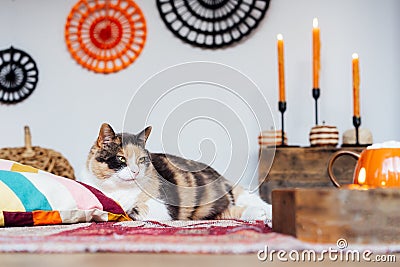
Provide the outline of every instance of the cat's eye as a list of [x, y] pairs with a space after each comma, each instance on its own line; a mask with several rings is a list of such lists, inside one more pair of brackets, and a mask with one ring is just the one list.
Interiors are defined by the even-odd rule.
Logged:
[[117, 156], [117, 158], [120, 162], [125, 163], [126, 163], [126, 161], [125, 157], [121, 156]]
[[148, 157], [142, 157], [138, 159], [138, 163], [141, 164], [146, 162], [147, 158]]

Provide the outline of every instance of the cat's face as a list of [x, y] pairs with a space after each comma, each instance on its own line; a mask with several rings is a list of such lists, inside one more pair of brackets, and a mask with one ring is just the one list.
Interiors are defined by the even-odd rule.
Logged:
[[109, 180], [113, 180], [117, 182], [131, 182], [138, 181], [145, 178], [150, 164], [150, 156], [148, 152], [145, 148], [145, 143], [151, 131], [151, 127], [148, 127], [137, 135], [127, 133], [115, 134], [111, 126], [107, 124], [102, 124], [96, 143], [92, 148], [88, 160], [88, 168], [98, 179]]

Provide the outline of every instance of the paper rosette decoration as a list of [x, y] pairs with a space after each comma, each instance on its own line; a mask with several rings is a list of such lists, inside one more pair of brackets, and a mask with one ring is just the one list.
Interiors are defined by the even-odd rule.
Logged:
[[270, 0], [157, 0], [157, 7], [162, 18], [167, 27], [179, 38], [184, 41], [193, 45], [205, 48], [220, 48], [234, 43], [249, 35], [253, 29], [255, 29], [263, 18], [269, 6]]
[[14, 104], [22, 101], [32, 94], [36, 87], [38, 80], [38, 70], [35, 62], [30, 55], [23, 51], [12, 47], [11, 48], [0, 51], [0, 102], [7, 104]]
[[72, 9], [67, 19], [65, 30], [65, 38], [68, 49], [75, 60], [84, 67], [98, 73], [109, 73], [116, 72], [125, 68], [135, 61], [142, 51], [146, 40], [146, 22], [143, 13], [137, 4], [131, 0], [80, 0]]

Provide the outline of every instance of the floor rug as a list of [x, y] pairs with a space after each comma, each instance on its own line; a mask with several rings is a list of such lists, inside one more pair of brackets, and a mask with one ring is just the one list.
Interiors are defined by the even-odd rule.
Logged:
[[[140, 221], [93, 223], [85, 223], [66, 225], [38, 226], [30, 227], [13, 227], [0, 229], [0, 252], [68, 253], [85, 252], [161, 252], [184, 253], [219, 253], [232, 254], [255, 253], [266, 248], [277, 250], [310, 249], [322, 250], [327, 248], [327, 244], [311, 244], [300, 241], [292, 237], [272, 232], [272, 230], [261, 221], [219, 220], [221, 221], [178, 221], [160, 222], [148, 221], [144, 222]], [[368, 248], [383, 251], [399, 251], [399, 246], [368, 247]]]

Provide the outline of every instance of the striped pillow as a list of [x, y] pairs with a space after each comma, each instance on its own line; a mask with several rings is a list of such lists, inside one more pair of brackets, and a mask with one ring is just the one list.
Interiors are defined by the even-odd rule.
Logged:
[[119, 205], [115, 201], [108, 197], [98, 190], [86, 184], [58, 176], [24, 165], [11, 161], [0, 159], [0, 226], [27, 226], [72, 223], [95, 221], [125, 221], [130, 219]]

